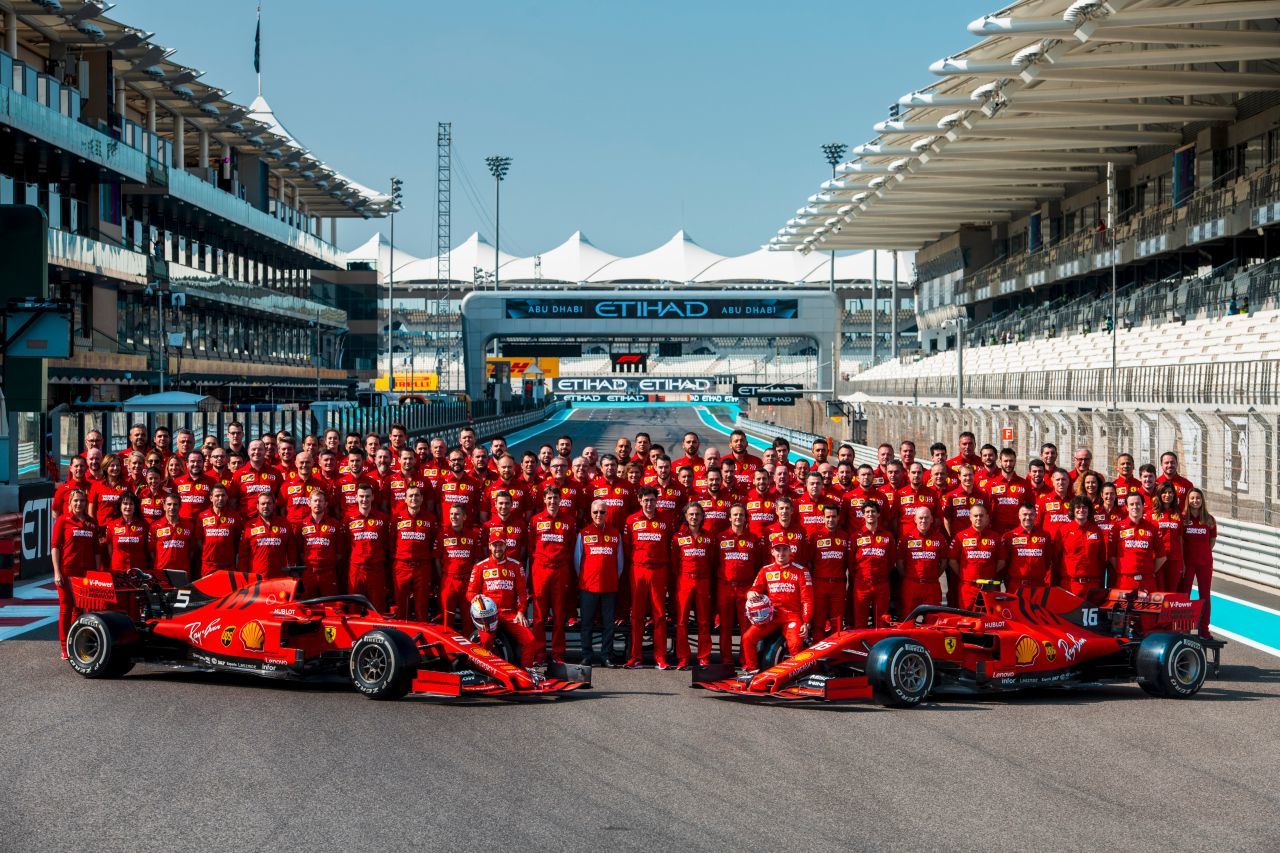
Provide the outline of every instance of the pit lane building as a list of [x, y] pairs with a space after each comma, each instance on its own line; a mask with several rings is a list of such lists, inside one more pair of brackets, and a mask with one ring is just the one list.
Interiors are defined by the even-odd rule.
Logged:
[[[75, 358], [50, 364], [50, 401], [116, 400], [158, 387], [163, 358], [167, 387], [237, 398], [309, 399], [346, 393], [358, 343], [348, 333], [349, 313], [372, 314], [367, 290], [351, 285], [344, 254], [335, 246], [337, 219], [387, 215], [393, 200], [339, 173], [293, 136], [261, 94], [246, 105], [182, 62], [150, 33], [106, 16], [100, 2], [0, 2], [0, 204], [37, 204], [47, 215], [50, 295], [74, 301]], [[366, 348], [378, 339], [371, 327]]]

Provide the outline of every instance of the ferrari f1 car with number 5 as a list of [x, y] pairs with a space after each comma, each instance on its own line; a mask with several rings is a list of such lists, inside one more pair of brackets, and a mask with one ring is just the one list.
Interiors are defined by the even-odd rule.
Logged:
[[185, 573], [171, 572], [167, 586], [136, 569], [126, 573], [91, 572], [71, 580], [77, 607], [84, 611], [68, 631], [65, 648], [72, 669], [87, 678], [120, 677], [139, 662], [253, 674], [270, 678], [349, 681], [358, 691], [373, 699], [397, 699], [410, 693], [439, 697], [505, 697], [552, 696], [590, 686], [590, 667], [553, 665], [545, 676], [526, 670], [443, 626], [391, 619], [377, 613], [366, 597], [352, 594], [297, 600], [298, 580], [220, 571], [188, 584]]
[[1189, 634], [1198, 617], [1201, 603], [1184, 594], [1096, 590], [1083, 598], [1057, 587], [1022, 591], [1016, 595], [987, 589], [980, 595], [976, 610], [921, 605], [901, 621], [883, 627], [847, 630], [833, 635], [786, 659], [786, 644], [768, 640], [761, 659], [765, 667], [757, 673], [738, 674], [725, 666], [695, 669], [692, 686], [743, 699], [871, 700], [886, 706], [913, 707], [932, 694], [989, 694], [1030, 688], [1082, 686], [1135, 681], [1148, 695], [1185, 699], [1197, 694], [1211, 668], [1216, 671], [1223, 642]]

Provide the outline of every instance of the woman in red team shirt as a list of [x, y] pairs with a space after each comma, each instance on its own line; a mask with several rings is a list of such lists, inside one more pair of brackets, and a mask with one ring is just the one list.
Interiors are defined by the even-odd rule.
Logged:
[[1184, 521], [1180, 508], [1180, 502], [1175, 485], [1171, 481], [1159, 486], [1154, 500], [1155, 506], [1149, 512], [1149, 517], [1159, 530], [1167, 560], [1161, 572], [1160, 591], [1175, 592], [1181, 587], [1184, 571], [1183, 538]]
[[1123, 522], [1127, 516], [1124, 509], [1119, 506], [1117, 490], [1113, 484], [1107, 483], [1102, 486], [1099, 501], [1095, 504], [1094, 521], [1108, 537], [1116, 525]]
[[99, 569], [98, 528], [88, 513], [88, 498], [82, 489], [73, 489], [67, 494], [66, 511], [57, 517], [51, 535], [51, 552], [54, 582], [58, 590], [59, 606], [58, 623], [62, 658], [66, 660], [65, 642], [68, 630], [80, 613], [75, 607], [69, 578], [82, 577], [88, 572]]
[[149, 524], [164, 516], [163, 500], [170, 493], [164, 486], [164, 475], [159, 467], [150, 467], [144, 473], [145, 485], [138, 489], [139, 509], [142, 516]]
[[88, 495], [90, 516], [94, 518], [100, 529], [105, 530], [108, 524], [118, 518], [117, 502], [123, 493], [130, 490], [130, 486], [125, 475], [124, 463], [118, 455], [109, 455], [103, 459], [101, 478], [94, 483]]
[[137, 496], [127, 491], [120, 495], [117, 505], [119, 517], [110, 522], [105, 531], [106, 546], [109, 557], [109, 567], [112, 572], [126, 572], [130, 569], [137, 568], [149, 571], [148, 543], [149, 525], [141, 515]]
[[1206, 639], [1211, 638], [1210, 623], [1211, 586], [1213, 570], [1213, 550], [1217, 534], [1216, 521], [1208, 510], [1203, 492], [1197, 488], [1191, 488], [1187, 494], [1187, 504], [1183, 519], [1183, 546], [1184, 570], [1179, 592], [1190, 592], [1193, 579], [1203, 603], [1198, 628], [1199, 634]]
[[1087, 497], [1096, 507], [1101, 501], [1103, 487], [1106, 481], [1101, 474], [1095, 471], [1088, 471], [1076, 480], [1073, 490], [1076, 495]]
[[167, 491], [172, 493], [176, 493], [176, 480], [186, 474], [186, 469], [183, 460], [176, 454], [171, 456], [165, 461], [163, 469], [165, 473], [164, 486]]

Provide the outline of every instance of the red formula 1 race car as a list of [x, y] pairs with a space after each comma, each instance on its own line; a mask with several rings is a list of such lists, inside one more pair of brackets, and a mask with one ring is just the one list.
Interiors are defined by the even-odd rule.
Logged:
[[761, 659], [769, 668], [741, 676], [725, 666], [695, 669], [692, 686], [743, 699], [873, 700], [886, 706], [913, 707], [932, 694], [988, 694], [1038, 687], [1064, 687], [1135, 681], [1150, 695], [1183, 699], [1197, 694], [1211, 668], [1216, 672], [1223, 643], [1189, 634], [1199, 615], [1200, 603], [1186, 595], [1098, 590], [1082, 598], [1057, 587], [1012, 594], [989, 590], [982, 593], [975, 611], [937, 606], [919, 606], [906, 619], [883, 627], [841, 631], [787, 659], [785, 644], [767, 640]]
[[392, 619], [378, 614], [364, 596], [344, 595], [298, 600], [296, 579], [264, 579], [258, 575], [220, 571], [188, 584], [184, 573], [169, 572], [170, 585], [162, 585], [143, 572], [133, 570], [126, 574], [95, 572], [71, 580], [77, 606], [86, 612], [69, 629], [65, 647], [72, 669], [88, 678], [121, 676], [139, 662], [245, 673], [284, 679], [347, 681], [370, 699], [396, 699], [410, 693], [441, 697], [507, 697], [552, 696], [590, 686], [590, 668], [555, 664], [544, 677], [512, 663], [442, 626]]

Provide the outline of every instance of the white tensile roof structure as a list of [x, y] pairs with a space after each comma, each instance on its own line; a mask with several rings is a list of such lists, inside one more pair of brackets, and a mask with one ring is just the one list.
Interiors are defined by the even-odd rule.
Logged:
[[[501, 253], [501, 280], [504, 285], [554, 284], [561, 285], [653, 284], [711, 286], [723, 284], [797, 285], [826, 283], [830, 276], [830, 254], [803, 254], [762, 249], [739, 256], [722, 256], [700, 246], [683, 230], [655, 250], [631, 257], [619, 257], [597, 248], [578, 230], [564, 242], [542, 254], [524, 258]], [[474, 271], [477, 267], [485, 274], [493, 273], [493, 245], [475, 232], [449, 253], [450, 283], [461, 286], [474, 285]], [[893, 279], [892, 251], [863, 251], [836, 255], [835, 278], [837, 282], [870, 282], [873, 277], [873, 255], [878, 255], [876, 274], [881, 282]], [[421, 259], [399, 249], [395, 250], [395, 283], [437, 285], [438, 268], [437, 257]], [[346, 253], [348, 262], [364, 261], [374, 264], [383, 282], [391, 265], [391, 245], [380, 232], [359, 247]], [[898, 281], [911, 281], [914, 252], [899, 252]]]
[[981, 226], [1017, 220], [1046, 200], [1069, 195], [1069, 189], [1101, 182], [1109, 162], [1120, 169], [1137, 163], [1139, 147], [1180, 145], [1186, 124], [1234, 119], [1233, 101], [1248, 93], [1280, 89], [1280, 40], [1268, 20], [1280, 16], [1280, 5], [1270, 0], [1020, 0], [967, 26], [982, 41], [929, 67], [942, 80], [899, 98], [892, 117], [874, 125], [875, 139], [851, 149], [850, 157], [771, 239], [770, 248], [803, 252], [873, 248], [918, 249], [967, 224]]

